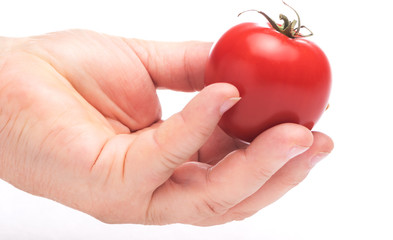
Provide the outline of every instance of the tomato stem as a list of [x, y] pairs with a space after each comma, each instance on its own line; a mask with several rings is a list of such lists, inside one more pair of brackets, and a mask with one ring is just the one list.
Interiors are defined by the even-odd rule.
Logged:
[[289, 23], [290, 23], [288, 19], [285, 15], [281, 14], [279, 16], [280, 20], [283, 20], [284, 23], [282, 29], [286, 29], [289, 25]]
[[[238, 14], [238, 16], [239, 16], [247, 12], [253, 11], [257, 12], [262, 15], [267, 19], [271, 26], [273, 28], [279, 32], [291, 38], [308, 37], [313, 35], [313, 33], [310, 29], [305, 26], [301, 25], [300, 17], [296, 10], [292, 7], [282, 0], [283, 4], [287, 6], [292, 9], [295, 13], [297, 17], [297, 20], [289, 21], [287, 17], [285, 15], [281, 14], [279, 16], [280, 20], [282, 20], [284, 24], [278, 24], [273, 20], [266, 14], [264, 12], [253, 9], [244, 11]], [[304, 35], [300, 33], [300, 29], [301, 29], [303, 28], [309, 31], [309, 35]]]

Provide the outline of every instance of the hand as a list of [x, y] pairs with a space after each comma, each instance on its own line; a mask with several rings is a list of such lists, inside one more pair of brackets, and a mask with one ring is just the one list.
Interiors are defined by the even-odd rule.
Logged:
[[[184, 223], [198, 225], [212, 225], [245, 218], [278, 199], [293, 187], [302, 181], [315, 163], [332, 150], [333, 146], [331, 139], [322, 133], [314, 132], [296, 124], [284, 124], [271, 128], [260, 135], [249, 145], [231, 138], [216, 127], [221, 115], [238, 101], [239, 93], [232, 85], [221, 83], [202, 88], [204, 67], [211, 44], [196, 42], [176, 43], [161, 43], [109, 36], [87, 31], [75, 30], [21, 39], [0, 38], [0, 177], [24, 191], [51, 199], [89, 214], [104, 222], [113, 223], [163, 224], [174, 223]], [[181, 91], [201, 91], [183, 110], [164, 121], [160, 121], [161, 109], [155, 88], [165, 88]]]

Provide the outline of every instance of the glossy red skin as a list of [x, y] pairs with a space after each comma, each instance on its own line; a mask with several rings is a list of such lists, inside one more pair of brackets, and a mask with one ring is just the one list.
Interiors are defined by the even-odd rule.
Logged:
[[311, 130], [326, 109], [331, 87], [331, 72], [329, 63], [327, 58], [320, 48], [313, 43], [302, 38], [292, 39], [271, 28], [262, 27], [255, 23], [242, 23], [227, 31], [212, 48], [206, 68], [205, 77], [205, 85], [220, 82], [230, 83], [237, 87], [240, 93], [241, 99], [236, 105], [223, 115], [219, 125], [225, 132], [232, 136], [251, 143], [254, 138], [267, 129], [278, 124], [287, 122], [301, 124]]

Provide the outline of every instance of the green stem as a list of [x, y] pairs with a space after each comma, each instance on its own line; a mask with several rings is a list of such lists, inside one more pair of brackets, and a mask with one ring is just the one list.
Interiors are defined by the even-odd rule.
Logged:
[[299, 35], [300, 27], [301, 29], [301, 24], [300, 17], [296, 10], [285, 2], [283, 1], [285, 0], [282, 0], [283, 4], [284, 4], [293, 10], [297, 16], [298, 22], [298, 26], [296, 32], [294, 33], [294, 37], [295, 36]]
[[[301, 24], [300, 17], [296, 10], [292, 7], [282, 0], [283, 4], [287, 6], [292, 9], [295, 13], [297, 17], [297, 20], [289, 21], [287, 17], [285, 16], [286, 15], [280, 14], [279, 18], [283, 21], [283, 25], [279, 25], [275, 22], [266, 14], [264, 12], [252, 9], [253, 10], [248, 10], [241, 12], [238, 16], [242, 15], [243, 13], [253, 11], [257, 12], [262, 15], [267, 19], [271, 26], [273, 28], [277, 31], [291, 38], [305, 37], [312, 36], [313, 34], [311, 30]], [[307, 35], [302, 35], [300, 32], [301, 27], [306, 29], [311, 33]]]
[[281, 14], [279, 16], [280, 20], [283, 20], [284, 24], [283, 22], [283, 26], [282, 29], [286, 29], [289, 25], [289, 23], [290, 23], [288, 19], [285, 15]]

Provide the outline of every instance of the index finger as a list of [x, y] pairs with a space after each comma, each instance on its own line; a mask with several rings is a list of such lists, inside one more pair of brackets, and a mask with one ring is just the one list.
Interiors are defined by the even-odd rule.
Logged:
[[163, 88], [180, 91], [200, 91], [204, 86], [204, 74], [205, 66], [212, 43], [194, 41], [184, 42], [162, 42], [132, 39], [125, 39], [126, 42], [137, 55], [149, 73], [152, 80], [157, 88]]

